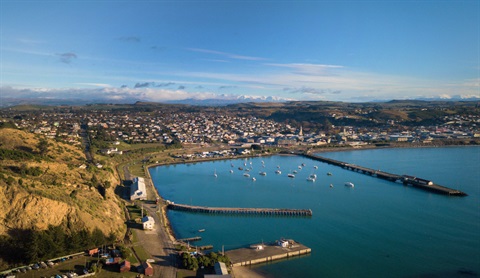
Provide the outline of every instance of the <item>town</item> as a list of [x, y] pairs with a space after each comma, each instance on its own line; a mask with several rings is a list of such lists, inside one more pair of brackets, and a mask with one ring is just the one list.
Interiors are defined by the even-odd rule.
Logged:
[[87, 132], [92, 140], [113, 143], [109, 145], [104, 145], [101, 151], [105, 154], [122, 154], [114, 145], [122, 141], [129, 144], [146, 143], [158, 143], [169, 144], [178, 143], [183, 145], [224, 144], [244, 148], [268, 146], [284, 147], [295, 146], [315, 146], [336, 145], [359, 146], [375, 143], [392, 143], [399, 142], [429, 144], [438, 140], [476, 140], [480, 138], [480, 117], [478, 113], [472, 114], [465, 113], [446, 115], [436, 119], [436, 123], [431, 125], [407, 125], [393, 119], [385, 119], [383, 124], [377, 119], [369, 119], [377, 124], [338, 125], [332, 124], [343, 118], [352, 118], [356, 114], [363, 115], [371, 112], [356, 109], [349, 115], [345, 113], [331, 113], [326, 116], [328, 123], [321, 128], [311, 128], [301, 125], [306, 121], [277, 121], [252, 115], [248, 116], [236, 115], [227, 109], [213, 111], [200, 108], [185, 112], [181, 107], [175, 107], [165, 110], [161, 109], [150, 111], [135, 109], [114, 109], [108, 106], [99, 108], [83, 109], [68, 107], [58, 107], [48, 110], [20, 110], [7, 108], [0, 110], [0, 118], [5, 122], [11, 121], [18, 128], [75, 145], [81, 145], [82, 132]]

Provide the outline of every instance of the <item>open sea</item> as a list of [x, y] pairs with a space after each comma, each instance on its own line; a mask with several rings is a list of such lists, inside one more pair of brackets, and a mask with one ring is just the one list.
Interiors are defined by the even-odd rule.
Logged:
[[[199, 214], [169, 210], [168, 216], [177, 238], [202, 236], [196, 245], [213, 245], [215, 251], [245, 247], [255, 243], [274, 241], [283, 237], [296, 240], [311, 248], [313, 252], [309, 255], [252, 267], [276, 277], [480, 277], [480, 147], [447, 147], [443, 148], [379, 149], [320, 153], [319, 155], [350, 163], [397, 174], [406, 174], [432, 180], [438, 184], [466, 192], [468, 197], [453, 197], [436, 194], [369, 176], [298, 156], [274, 156], [172, 165], [149, 168], [154, 183], [163, 198], [177, 203], [217, 207], [251, 207], [312, 209], [313, 217], [278, 217]], [[252, 168], [249, 173], [257, 181], [244, 177], [239, 167]], [[315, 182], [306, 181], [307, 177], [314, 173], [318, 176]], [[294, 170], [298, 171], [294, 179], [288, 178], [287, 174]], [[344, 186], [345, 182], [355, 183], [354, 189]], [[283, 174], [275, 174], [278, 165]], [[259, 171], [266, 171], [266, 176], [259, 175]], [[198, 229], [206, 229], [200, 234]], [[297, 169], [304, 162], [304, 167]]]

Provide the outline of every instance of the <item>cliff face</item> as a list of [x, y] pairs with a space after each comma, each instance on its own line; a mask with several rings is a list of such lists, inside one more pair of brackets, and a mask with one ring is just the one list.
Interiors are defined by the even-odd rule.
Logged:
[[80, 165], [86, 165], [83, 153], [80, 148], [50, 140], [44, 141], [44, 137], [13, 129], [0, 129], [0, 201], [0, 234], [5, 234], [14, 229], [47, 229], [49, 225], [61, 225], [70, 230], [99, 228], [107, 235], [112, 232], [120, 238], [125, 233], [124, 216], [122, 207], [118, 198], [114, 193], [114, 187], [120, 183], [109, 166], [102, 169], [90, 166], [86, 168]]

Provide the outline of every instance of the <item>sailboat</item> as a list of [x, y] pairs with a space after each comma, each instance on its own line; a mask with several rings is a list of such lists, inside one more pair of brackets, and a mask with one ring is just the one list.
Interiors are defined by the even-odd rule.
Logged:
[[216, 168], [214, 171], [214, 177], [216, 178], [217, 177]]

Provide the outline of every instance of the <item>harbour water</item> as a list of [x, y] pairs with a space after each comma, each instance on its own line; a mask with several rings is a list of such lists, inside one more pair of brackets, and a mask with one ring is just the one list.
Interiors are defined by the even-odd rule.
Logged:
[[[297, 156], [277, 156], [173, 165], [151, 168], [150, 172], [155, 185], [163, 198], [179, 203], [203, 206], [222, 207], [251, 207], [312, 209], [313, 217], [278, 217], [198, 214], [169, 210], [168, 215], [177, 238], [201, 236], [203, 241], [194, 243], [200, 245], [214, 245], [214, 250], [233, 249], [264, 241], [273, 241], [282, 237], [295, 239], [311, 248], [313, 252], [307, 256], [254, 267], [275, 277], [480, 277], [480, 147], [449, 147], [444, 148], [389, 149], [349, 151], [322, 153], [326, 157], [398, 174], [407, 174], [432, 180], [439, 184], [467, 192], [468, 197], [453, 197], [435, 194], [350, 171]], [[314, 173], [318, 176], [315, 182], [307, 181], [307, 177]], [[294, 179], [286, 176], [294, 170], [298, 171]], [[244, 176], [245, 168], [253, 168], [249, 171], [250, 179]], [[345, 182], [355, 183], [354, 188], [344, 186]], [[277, 166], [283, 171], [281, 175], [275, 174]], [[264, 177], [258, 173], [263, 171], [267, 173]]]

